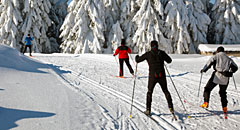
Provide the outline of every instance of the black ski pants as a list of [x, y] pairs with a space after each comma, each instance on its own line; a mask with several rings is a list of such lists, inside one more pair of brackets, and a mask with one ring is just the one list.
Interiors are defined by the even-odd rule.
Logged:
[[146, 103], [147, 109], [151, 111], [151, 110], [152, 94], [155, 86], [157, 82], [158, 83], [159, 83], [161, 87], [167, 101], [168, 105], [168, 107], [173, 109], [173, 105], [171, 96], [168, 90], [167, 85], [166, 76], [163, 76], [159, 78], [155, 78], [154, 76], [150, 76], [148, 80], [148, 86], [147, 99]]
[[120, 74], [118, 75], [123, 76], [124, 75], [124, 71], [123, 66], [124, 62], [125, 62], [131, 74], [134, 74], [134, 72], [129, 62], [129, 58], [125, 58], [123, 59], [119, 59], [120, 67]]
[[[206, 85], [204, 89], [203, 98], [204, 96], [204, 102], [208, 102], [209, 103], [211, 91], [212, 91], [214, 87], [218, 85], [219, 84], [214, 83], [213, 81], [215, 73], [214, 72]], [[221, 98], [222, 107], [227, 107], [227, 102], [228, 104], [227, 98], [227, 94], [226, 89], [227, 91], [228, 84], [226, 85], [220, 85], [219, 83], [220, 91], [219, 89], [219, 94]]]
[[31, 47], [31, 45], [25, 45], [25, 47], [23, 53], [24, 54], [26, 52], [27, 48], [28, 47], [30, 51], [29, 54], [30, 52], [30, 57], [31, 55], [31, 50], [32, 52]]

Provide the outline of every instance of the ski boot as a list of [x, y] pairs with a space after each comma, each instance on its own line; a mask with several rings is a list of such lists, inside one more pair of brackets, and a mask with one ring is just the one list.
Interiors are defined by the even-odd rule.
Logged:
[[169, 108], [170, 112], [173, 114], [174, 113], [174, 109], [173, 108]]
[[227, 118], [227, 107], [223, 107], [224, 117], [226, 120]]
[[208, 108], [208, 102], [205, 102], [201, 105], [199, 106], [203, 108]]
[[174, 112], [174, 109], [173, 108], [169, 108], [170, 111], [173, 116], [173, 119], [171, 119], [177, 121], [177, 118]]
[[144, 113], [145, 115], [150, 116], [151, 112], [150, 108], [149, 110], [148, 108]]

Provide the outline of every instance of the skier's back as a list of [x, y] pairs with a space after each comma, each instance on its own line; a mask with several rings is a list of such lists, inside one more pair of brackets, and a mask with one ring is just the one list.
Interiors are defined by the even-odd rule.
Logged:
[[207, 109], [209, 105], [210, 95], [211, 92], [215, 86], [219, 85], [220, 88], [219, 93], [221, 98], [222, 108], [225, 114], [227, 113], [227, 102], [228, 104], [227, 97], [227, 92], [226, 92], [229, 82], [229, 78], [232, 77], [233, 73], [235, 73], [238, 69], [238, 67], [234, 61], [226, 55], [226, 54], [223, 47], [218, 47], [216, 53], [217, 54], [212, 57], [211, 57], [207, 63], [201, 71], [201, 73], [207, 71], [212, 65], [215, 71], [213, 72], [211, 77], [205, 87], [203, 96], [204, 98], [204, 103], [200, 106]]
[[163, 51], [158, 49], [158, 42], [156, 41], [152, 41], [151, 44], [151, 51], [147, 52], [141, 56], [139, 58], [138, 54], [136, 57], [136, 61], [137, 63], [147, 60], [149, 67], [149, 75], [148, 86], [147, 99], [145, 115], [150, 115], [151, 111], [152, 93], [157, 82], [158, 83], [161, 85], [162, 90], [164, 93], [168, 103], [168, 107], [173, 114], [174, 110], [171, 96], [168, 90], [167, 85], [166, 76], [164, 68], [164, 61], [168, 62], [166, 63], [171, 63], [172, 61], [172, 59]]
[[126, 44], [125, 39], [122, 39], [121, 44], [122, 45], [118, 47], [115, 52], [113, 56], [115, 56], [119, 54], [120, 71], [119, 76], [122, 77], [123, 77], [124, 73], [123, 64], [125, 62], [127, 66], [128, 67], [131, 74], [134, 75], [134, 72], [131, 66], [129, 61], [129, 57], [128, 54], [131, 53], [131, 49], [127, 46], [124, 44]]

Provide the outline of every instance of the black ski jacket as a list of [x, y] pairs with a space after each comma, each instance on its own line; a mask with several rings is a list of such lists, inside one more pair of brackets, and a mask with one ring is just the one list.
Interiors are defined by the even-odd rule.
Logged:
[[143, 54], [143, 55], [139, 57], [138, 54], [135, 59], [137, 63], [141, 62], [145, 60], [147, 60], [149, 67], [149, 76], [152, 77], [166, 77], [166, 76], [164, 68], [164, 61], [168, 62], [166, 63], [171, 63], [172, 61], [172, 60], [164, 51], [157, 49], [159, 50], [152, 50]]

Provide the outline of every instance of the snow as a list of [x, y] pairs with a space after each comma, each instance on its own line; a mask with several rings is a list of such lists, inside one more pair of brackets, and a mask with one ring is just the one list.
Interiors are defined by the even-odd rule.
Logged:
[[[169, 71], [179, 93], [188, 112], [184, 112], [182, 105], [172, 84], [167, 74], [168, 88], [173, 98], [173, 102], [179, 121], [172, 121], [170, 113], [167, 107], [167, 103], [163, 93], [158, 84], [155, 88], [153, 95], [152, 109], [154, 121], [147, 117], [140, 111], [144, 111], [146, 98], [148, 66], [146, 62], [138, 64], [138, 77], [136, 81], [136, 85], [134, 97], [133, 117], [129, 119], [129, 114], [134, 80], [125, 65], [125, 75], [127, 78], [123, 79], [114, 77], [118, 74], [118, 65], [112, 55], [108, 54], [43, 54], [33, 53], [33, 57], [24, 56], [15, 49], [5, 46], [0, 45], [0, 105], [0, 129], [5, 130], [9, 129], [20, 130], [32, 129], [37, 130], [97, 130], [104, 129], [108, 130], [113, 129], [127, 130], [166, 129], [214, 129], [235, 130], [239, 129], [240, 113], [239, 98], [239, 88], [240, 80], [236, 80], [240, 78], [240, 74], [239, 70], [234, 76], [238, 87], [236, 91], [231, 78], [228, 88], [228, 120], [224, 120], [221, 108], [220, 98], [218, 92], [219, 88], [217, 87], [212, 91], [209, 110], [214, 112], [211, 113], [199, 107], [203, 100], [202, 96], [197, 98], [200, 76], [199, 72], [210, 57], [196, 54], [192, 55], [170, 55], [173, 59], [173, 63], [167, 65]], [[211, 75], [212, 70], [204, 73], [200, 91], [200, 95], [202, 95], [203, 89]], [[240, 67], [240, 58], [233, 57], [233, 59]], [[131, 65], [135, 68], [135, 62], [131, 61]], [[136, 55], [131, 55], [132, 59]], [[188, 114], [192, 118], [187, 118]]]
[[225, 51], [240, 51], [240, 45], [238, 44], [229, 45], [215, 44], [200, 44], [198, 47], [198, 48], [200, 51], [209, 52], [215, 52], [216, 50], [219, 46], [223, 46]]

